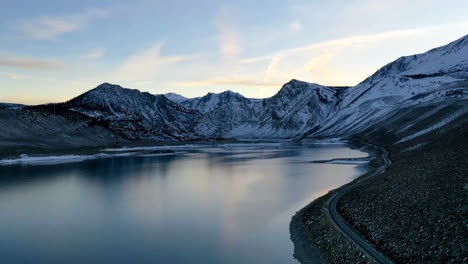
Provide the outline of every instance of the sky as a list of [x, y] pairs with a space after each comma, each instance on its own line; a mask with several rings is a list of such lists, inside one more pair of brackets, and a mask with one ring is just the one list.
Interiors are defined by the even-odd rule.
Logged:
[[106, 82], [156, 94], [174, 92], [187, 97], [201, 96], [209, 92], [235, 91], [252, 98], [262, 98], [274, 95], [286, 81], [296, 79], [326, 85], [356, 85], [381, 67], [401, 56], [424, 52], [432, 48], [446, 44], [468, 34], [468, 0], [331, 0], [327, 1], [309, 0], [238, 0], [234, 1], [212, 0], [183, 1], [135, 0], [61, 0], [23, 0], [9, 1], [1, 0], [0, 23], [0, 102], [35, 104], [65, 101]]

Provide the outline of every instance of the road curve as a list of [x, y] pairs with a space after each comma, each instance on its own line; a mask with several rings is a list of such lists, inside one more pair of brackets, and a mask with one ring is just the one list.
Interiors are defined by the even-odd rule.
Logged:
[[377, 250], [366, 240], [349, 224], [340, 216], [337, 210], [337, 205], [340, 199], [348, 192], [358, 185], [363, 181], [371, 177], [377, 176], [385, 171], [388, 166], [390, 166], [391, 162], [388, 156], [388, 152], [383, 148], [373, 145], [372, 146], [383, 151], [383, 155], [382, 156], [384, 163], [379, 169], [370, 175], [357, 181], [350, 186], [348, 186], [336, 193], [327, 201], [326, 208], [328, 215], [331, 220], [339, 230], [349, 239], [355, 243], [357, 247], [361, 249], [369, 258], [373, 259], [376, 263], [383, 264], [394, 263]]

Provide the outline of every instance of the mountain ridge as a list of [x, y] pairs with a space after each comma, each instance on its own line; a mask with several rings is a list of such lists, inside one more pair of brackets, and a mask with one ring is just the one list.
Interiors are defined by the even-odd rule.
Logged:
[[293, 79], [283, 85], [279, 91], [271, 97], [262, 99], [251, 99], [232, 91], [226, 91], [219, 93], [209, 93], [200, 97], [188, 98], [172, 93], [156, 95], [108, 83], [104, 83], [66, 102], [50, 106], [82, 114], [94, 120], [116, 134], [130, 140], [180, 141], [225, 138], [241, 139], [246, 138], [289, 138], [302, 139], [308, 137], [347, 137], [365, 130], [399, 111], [426, 103], [450, 104], [451, 100], [463, 100], [468, 98], [468, 34], [444, 46], [432, 49], [424, 53], [402, 57], [384, 66], [356, 86], [346, 87], [325, 86]]
[[[358, 85], [350, 87], [332, 87], [293, 79], [283, 85], [279, 91], [271, 97], [262, 99], [249, 99], [238, 93], [230, 91], [218, 93], [209, 93], [201, 97], [182, 99], [178, 94], [176, 100], [167, 99], [182, 107], [174, 105], [167, 108], [186, 112], [191, 110], [189, 119], [193, 121], [190, 125], [181, 127], [183, 122], [175, 121], [179, 131], [191, 131], [192, 135], [185, 135], [185, 138], [199, 139], [212, 138], [291, 138], [306, 134], [313, 136], [346, 136], [364, 129], [398, 105], [419, 103], [443, 99], [451, 90], [464, 96], [466, 88], [457, 87], [457, 82], [462, 82], [468, 78], [468, 35], [443, 46], [432, 49], [424, 53], [402, 57], [384, 66]], [[105, 83], [103, 90], [115, 86]], [[138, 138], [148, 138], [148, 134], [134, 136]], [[169, 102], [160, 102], [159, 107], [169, 104]], [[137, 89], [132, 91], [127, 93], [136, 93]], [[145, 115], [145, 109], [143, 109], [141, 115]], [[149, 97], [149, 93], [142, 93]], [[165, 95], [151, 95], [158, 97]]]

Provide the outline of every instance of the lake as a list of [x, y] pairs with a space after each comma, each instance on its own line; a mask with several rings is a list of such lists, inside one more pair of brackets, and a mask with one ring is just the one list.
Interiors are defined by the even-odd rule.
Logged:
[[294, 213], [321, 195], [350, 181], [364, 172], [364, 167], [351, 164], [333, 164], [311, 163], [311, 161], [338, 158], [364, 157], [368, 154], [342, 145], [299, 145], [284, 143], [263, 143], [259, 144], [216, 144], [179, 146], [165, 149], [159, 148], [135, 152], [128, 156], [94, 159], [70, 163], [48, 164], [29, 164], [25, 163], [0, 167], [0, 260], [1, 264], [56, 263], [214, 263], [267, 263], [271, 264], [298, 263], [293, 257], [293, 245], [289, 237], [289, 223]]

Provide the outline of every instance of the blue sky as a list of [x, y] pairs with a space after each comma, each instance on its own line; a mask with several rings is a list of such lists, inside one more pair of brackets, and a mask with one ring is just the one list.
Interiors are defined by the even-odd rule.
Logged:
[[268, 97], [276, 93], [284, 83], [293, 78], [328, 85], [355, 85], [387, 63], [401, 56], [419, 53], [454, 40], [468, 33], [468, 1], [460, 0], [418, 0], [408, 1], [398, 0], [300, 1], [277, 0], [261, 1], [183, 1], [179, 0], [165, 1], [138, 0], [134, 1], [89, 1], [16, 0], [2, 3], [0, 22], [0, 101], [33, 104], [65, 101], [106, 81], [156, 94], [174, 92], [190, 97], [201, 96], [208, 92], [237, 91], [249, 97]]

